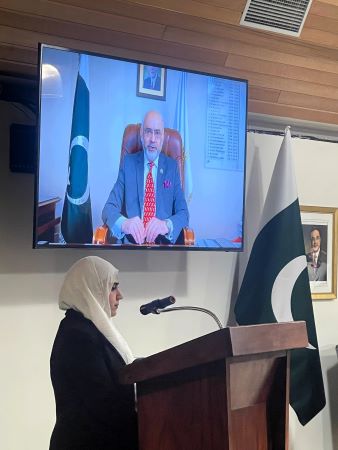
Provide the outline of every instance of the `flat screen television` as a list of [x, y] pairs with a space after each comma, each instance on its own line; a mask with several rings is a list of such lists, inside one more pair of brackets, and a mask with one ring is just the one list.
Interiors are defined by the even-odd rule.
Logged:
[[[244, 80], [155, 64], [150, 61], [137, 61], [83, 52], [41, 44], [39, 63], [39, 120], [33, 244], [35, 248], [76, 247], [94, 247], [108, 249], [173, 249], [239, 251], [243, 248], [247, 105], [248, 82]], [[151, 170], [147, 159], [154, 161]], [[147, 181], [150, 169], [152, 181]]]

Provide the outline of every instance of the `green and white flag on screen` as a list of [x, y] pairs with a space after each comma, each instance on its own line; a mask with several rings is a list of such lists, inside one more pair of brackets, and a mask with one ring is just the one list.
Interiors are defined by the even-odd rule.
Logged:
[[296, 413], [301, 424], [305, 425], [324, 407], [326, 402], [311, 298], [300, 213], [291, 149], [291, 132], [287, 128], [276, 162], [262, 213], [260, 226], [253, 245], [235, 306], [235, 313], [238, 324], [243, 325], [303, 320], [306, 321], [309, 340], [308, 348], [291, 350], [290, 403]]
[[91, 243], [93, 234], [91, 206], [88, 178], [88, 159], [89, 137], [89, 109], [88, 68], [88, 55], [80, 55], [79, 68], [75, 91], [69, 155], [68, 180], [62, 215], [61, 225], [61, 229], [64, 240], [68, 243]]

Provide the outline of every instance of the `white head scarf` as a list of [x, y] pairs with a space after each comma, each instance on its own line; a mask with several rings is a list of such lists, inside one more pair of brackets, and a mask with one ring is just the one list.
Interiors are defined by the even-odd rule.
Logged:
[[134, 359], [131, 351], [127, 343], [112, 322], [109, 301], [109, 295], [114, 283], [118, 282], [118, 270], [111, 264], [102, 258], [95, 256], [91, 256], [80, 259], [72, 266], [67, 273], [59, 295], [59, 306], [61, 310], [73, 309], [81, 313], [88, 319], [93, 322], [96, 327], [118, 351], [126, 363], [131, 363]]

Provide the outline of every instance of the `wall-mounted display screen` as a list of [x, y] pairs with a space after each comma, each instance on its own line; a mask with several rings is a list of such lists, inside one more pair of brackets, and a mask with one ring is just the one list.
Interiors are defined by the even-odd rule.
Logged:
[[145, 61], [133, 61], [42, 45], [40, 49], [40, 81], [39, 142], [35, 200], [34, 247], [92, 247], [118, 249], [175, 249], [240, 251], [243, 244], [247, 102], [247, 81], [211, 74], [201, 73], [153, 64]]

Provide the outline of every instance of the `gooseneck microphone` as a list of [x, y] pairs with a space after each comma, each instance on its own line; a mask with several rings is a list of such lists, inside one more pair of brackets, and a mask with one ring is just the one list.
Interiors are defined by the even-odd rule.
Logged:
[[173, 307], [166, 309], [165, 308], [175, 303], [176, 301], [175, 297], [169, 295], [168, 297], [161, 299], [154, 300], [141, 306], [140, 309], [141, 314], [146, 315], [151, 313], [153, 314], [157, 314], [175, 311], [183, 310], [196, 311], [204, 313], [212, 317], [217, 324], [219, 329], [223, 329], [223, 325], [215, 314], [211, 311], [205, 308], [190, 306], [185, 306]]
[[143, 305], [141, 305], [140, 309], [140, 313], [144, 315], [151, 314], [149, 313], [156, 314], [160, 314], [159, 310], [163, 309], [170, 305], [174, 304], [176, 301], [175, 297], [171, 296], [166, 297], [161, 299], [157, 299]]
[[219, 329], [223, 329], [223, 325], [222, 324], [216, 315], [211, 311], [205, 308], [192, 306], [181, 306], [179, 307], [174, 307], [167, 309], [162, 309], [157, 311], [157, 314], [170, 312], [175, 311], [185, 310], [192, 311], [196, 311], [204, 313], [212, 317], [217, 324], [217, 325]]

